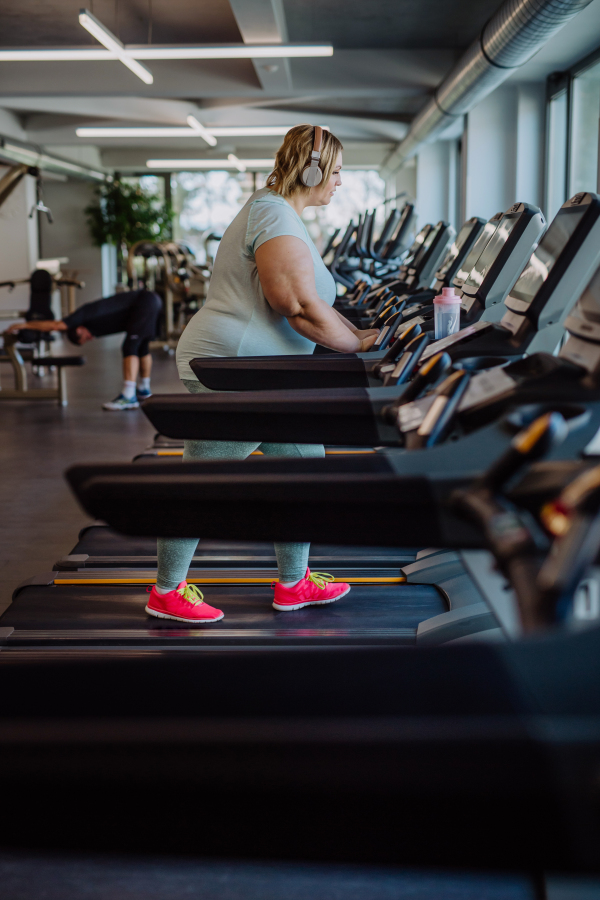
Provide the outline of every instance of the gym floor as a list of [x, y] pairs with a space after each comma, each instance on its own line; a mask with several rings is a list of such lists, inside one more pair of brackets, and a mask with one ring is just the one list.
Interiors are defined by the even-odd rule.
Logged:
[[[119, 335], [88, 343], [83, 350], [87, 364], [81, 368], [67, 369], [69, 405], [63, 409], [53, 401], [0, 401], [0, 509], [0, 614], [8, 606], [13, 591], [18, 584], [35, 574], [51, 570], [56, 560], [68, 553], [76, 543], [79, 530], [90, 520], [77, 504], [63, 477], [66, 468], [76, 462], [99, 461], [130, 462], [134, 455], [152, 442], [155, 431], [141, 411], [107, 412], [102, 409], [102, 403], [117, 396], [122, 384]], [[174, 357], [161, 353], [154, 353], [153, 389], [163, 392], [185, 391], [178, 379]], [[12, 375], [9, 366], [1, 366], [0, 377], [5, 387], [11, 387]], [[67, 342], [64, 348], [54, 344], [53, 353], [71, 354], [76, 350]]]

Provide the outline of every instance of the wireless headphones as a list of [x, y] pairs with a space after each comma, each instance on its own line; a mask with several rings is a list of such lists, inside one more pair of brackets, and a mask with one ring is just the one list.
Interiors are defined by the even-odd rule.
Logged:
[[311, 156], [310, 165], [303, 170], [301, 178], [304, 185], [310, 187], [314, 187], [320, 184], [322, 180], [323, 173], [319, 166], [323, 133], [323, 129], [319, 126], [315, 126], [314, 133], [313, 147], [310, 156]]

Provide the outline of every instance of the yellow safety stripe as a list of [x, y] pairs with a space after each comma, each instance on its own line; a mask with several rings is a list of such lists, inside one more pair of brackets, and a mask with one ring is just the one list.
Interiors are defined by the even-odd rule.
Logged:
[[[139, 578], [101, 578], [96, 577], [92, 578], [55, 578], [53, 584], [58, 585], [86, 585], [131, 584], [149, 584], [156, 583], [156, 578], [149, 577]], [[202, 578], [188, 577], [186, 582], [197, 584], [269, 584], [277, 579], [272, 577], [266, 578]], [[404, 576], [394, 577], [358, 577], [346, 576], [333, 578], [334, 582], [344, 582], [354, 584], [364, 583], [369, 584], [399, 584], [407, 582]]]
[[[326, 450], [326, 455], [357, 455], [372, 454], [376, 452], [374, 449], [358, 449], [356, 450]], [[159, 451], [155, 454], [160, 457], [168, 457], [183, 456], [183, 450], [165, 451]], [[263, 455], [261, 451], [254, 451], [251, 456]]]

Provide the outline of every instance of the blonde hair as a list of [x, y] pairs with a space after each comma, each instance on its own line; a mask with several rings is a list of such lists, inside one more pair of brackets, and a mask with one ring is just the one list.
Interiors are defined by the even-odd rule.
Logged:
[[[311, 189], [302, 182], [301, 176], [303, 171], [310, 163], [310, 156], [313, 146], [315, 131], [314, 126], [306, 124], [295, 126], [286, 133], [283, 143], [277, 152], [275, 162], [275, 168], [267, 178], [266, 185], [286, 198], [299, 191], [307, 192]], [[323, 173], [322, 185], [328, 182], [337, 162], [337, 158], [343, 147], [340, 141], [328, 131], [324, 130], [321, 151], [320, 167]]]

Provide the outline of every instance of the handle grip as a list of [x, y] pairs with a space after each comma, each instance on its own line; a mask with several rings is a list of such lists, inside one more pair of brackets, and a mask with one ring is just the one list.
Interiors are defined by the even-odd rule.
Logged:
[[471, 374], [463, 370], [458, 370], [448, 377], [436, 391], [436, 398], [411, 443], [415, 447], [428, 447], [433, 446], [440, 441], [449, 428], [471, 378]]
[[498, 493], [506, 484], [524, 465], [544, 457], [552, 448], [559, 445], [565, 439], [568, 429], [563, 416], [557, 412], [548, 412], [540, 417], [516, 435], [507, 451], [489, 468], [480, 481], [480, 485]]
[[406, 383], [413, 374], [424, 351], [429, 342], [430, 338], [429, 334], [425, 333], [419, 335], [407, 344], [404, 353], [394, 368], [392, 372], [387, 374], [384, 379], [384, 386], [391, 386]]

